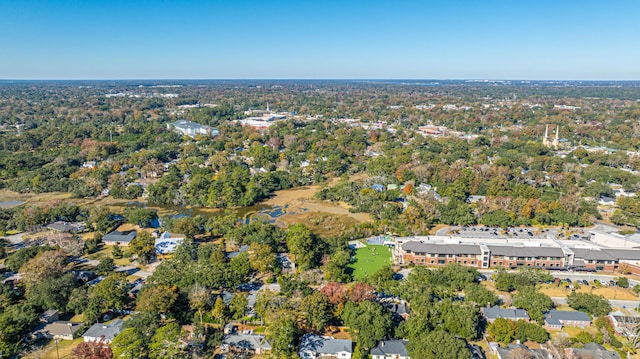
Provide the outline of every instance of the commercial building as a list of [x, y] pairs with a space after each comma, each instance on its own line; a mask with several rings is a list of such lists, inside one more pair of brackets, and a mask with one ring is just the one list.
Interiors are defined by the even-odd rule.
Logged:
[[479, 238], [458, 236], [429, 236], [427, 237], [399, 237], [394, 239], [393, 260], [398, 264], [410, 264], [432, 266], [444, 266], [450, 263], [454, 263], [477, 268], [508, 268], [527, 267], [542, 268], [551, 270], [566, 269], [613, 272], [618, 271], [640, 274], [640, 248], [607, 248], [593, 242], [574, 240], [559, 240], [555, 238], [523, 238], [519, 239], [490, 237]]
[[176, 131], [184, 135], [194, 138], [198, 135], [210, 137], [214, 137], [219, 135], [219, 131], [214, 127], [198, 124], [190, 121], [184, 120], [180, 120], [175, 122], [167, 124], [167, 129]]

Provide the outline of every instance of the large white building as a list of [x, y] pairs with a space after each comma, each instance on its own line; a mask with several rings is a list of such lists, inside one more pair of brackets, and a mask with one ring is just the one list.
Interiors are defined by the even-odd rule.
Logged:
[[198, 135], [206, 136], [210, 137], [214, 137], [219, 135], [219, 131], [214, 127], [198, 124], [190, 121], [184, 120], [180, 120], [175, 122], [167, 124], [167, 129], [172, 130], [172, 129], [184, 135], [194, 138]]

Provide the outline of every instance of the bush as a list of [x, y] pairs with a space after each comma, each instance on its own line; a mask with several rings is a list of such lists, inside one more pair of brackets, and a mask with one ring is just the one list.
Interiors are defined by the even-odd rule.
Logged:
[[618, 279], [617, 277], [617, 282], [618, 286], [622, 287], [623, 288], [628, 288], [629, 286], [629, 282], [628, 278], [624, 277], [619, 277]]

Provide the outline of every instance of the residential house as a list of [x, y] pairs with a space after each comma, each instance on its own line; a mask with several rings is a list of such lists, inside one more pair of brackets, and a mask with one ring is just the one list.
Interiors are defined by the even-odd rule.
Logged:
[[164, 231], [159, 237], [155, 239], [155, 248], [156, 254], [160, 256], [164, 256], [168, 254], [174, 253], [178, 245], [184, 242], [184, 236], [176, 235], [172, 235], [168, 232]]
[[591, 325], [591, 319], [588, 314], [583, 312], [577, 311], [560, 311], [554, 309], [544, 314], [545, 328], [552, 330], [560, 330], [564, 326], [574, 326], [584, 328]]
[[598, 202], [600, 205], [612, 206], [616, 204], [616, 199], [614, 198], [609, 197], [605, 196], [601, 196]]
[[309, 333], [304, 335], [301, 341], [299, 353], [301, 359], [335, 358], [342, 359], [351, 359], [353, 352], [351, 340], [341, 339], [337, 339], [327, 336], [321, 336]]
[[567, 359], [578, 359], [582, 358], [603, 359], [621, 359], [620, 355], [614, 351], [610, 351], [606, 349], [602, 346], [595, 343], [586, 343], [583, 348], [565, 348], [565, 354]]
[[121, 332], [124, 321], [121, 319], [117, 319], [109, 323], [97, 323], [91, 326], [83, 335], [84, 342], [98, 342], [101, 340], [105, 343], [109, 343]]
[[122, 232], [116, 230], [109, 233], [102, 237], [103, 242], [107, 245], [111, 245], [128, 246], [131, 241], [137, 236], [137, 232], [135, 230]]
[[221, 352], [235, 352], [261, 354], [271, 350], [271, 346], [264, 335], [261, 335], [249, 333], [243, 333], [241, 334], [231, 334], [223, 336], [223, 344], [221, 348]]
[[58, 310], [52, 309], [48, 309], [42, 314], [41, 314], [39, 318], [41, 323], [49, 324], [55, 322], [59, 320], [59, 314]]
[[[511, 359], [515, 357], [519, 358], [523, 357], [534, 359], [548, 359], [552, 358], [551, 354], [545, 350], [539, 349], [529, 349], [526, 345], [520, 344], [508, 344], [508, 346], [504, 348], [501, 347], [497, 348], [497, 355], [499, 359]], [[523, 353], [523, 356], [516, 356], [514, 351]]]
[[81, 327], [82, 323], [63, 321], [55, 321], [55, 322], [48, 324], [44, 327], [44, 332], [48, 333], [48, 336], [52, 337], [56, 339], [69, 340], [73, 340], [75, 334]]
[[85, 230], [85, 222], [71, 222], [61, 221], [57, 221], [47, 225], [46, 228], [52, 230], [60, 232], [81, 232]]
[[626, 335], [629, 333], [633, 333], [633, 335], [636, 335], [637, 331], [633, 329], [640, 327], [640, 316], [633, 316], [627, 315], [619, 311], [608, 313], [608, 318], [609, 318], [613, 326], [616, 333], [620, 335]]
[[406, 302], [402, 300], [398, 301], [399, 302], [393, 301], [385, 302], [381, 303], [384, 307], [392, 313], [392, 319], [396, 322], [400, 322], [400, 321], [408, 319], [409, 315], [409, 308]]
[[372, 359], [410, 359], [408, 351], [406, 347], [409, 341], [403, 340], [381, 340], [371, 351]]
[[511, 308], [501, 308], [498, 306], [492, 306], [479, 309], [489, 323], [493, 323], [496, 319], [501, 318], [514, 321], [520, 320], [524, 320], [528, 322], [530, 319], [527, 312], [523, 309]]

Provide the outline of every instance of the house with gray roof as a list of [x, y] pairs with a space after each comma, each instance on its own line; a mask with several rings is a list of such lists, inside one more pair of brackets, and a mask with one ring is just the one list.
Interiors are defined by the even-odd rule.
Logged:
[[545, 313], [544, 317], [545, 327], [552, 330], [560, 330], [564, 325], [570, 326], [574, 326], [584, 328], [591, 325], [591, 319], [587, 313], [578, 311], [561, 311], [553, 309], [546, 313]]
[[352, 345], [353, 345], [351, 340], [341, 339], [334, 339], [333, 337], [325, 336], [321, 336], [314, 334], [305, 334], [302, 338], [299, 353], [301, 359], [335, 358], [350, 359], [353, 353]]
[[614, 351], [610, 351], [606, 349], [602, 346], [595, 343], [586, 343], [583, 348], [565, 348], [565, 354], [567, 358], [582, 358], [605, 359], [621, 359], [620, 355]]
[[525, 309], [509, 308], [501, 308], [498, 306], [492, 306], [479, 309], [489, 323], [493, 323], [496, 319], [501, 318], [514, 321], [520, 320], [524, 320], [528, 322], [531, 319]]
[[58, 321], [48, 324], [44, 327], [44, 331], [51, 337], [56, 339], [69, 340], [73, 340], [76, 332], [80, 329], [82, 323], [63, 321]]
[[109, 323], [97, 323], [91, 326], [83, 335], [84, 342], [98, 342], [102, 340], [105, 343], [109, 343], [121, 332], [124, 321], [121, 319], [117, 319]]
[[71, 222], [61, 221], [57, 221], [47, 225], [46, 228], [52, 230], [60, 232], [80, 232], [85, 230], [85, 222]]
[[127, 231], [121, 232], [116, 230], [109, 233], [102, 237], [103, 242], [107, 245], [113, 245], [128, 246], [131, 241], [137, 236], [137, 232], [135, 230], [131, 231]]
[[[508, 344], [508, 347], [501, 347], [497, 348], [497, 354], [499, 359], [510, 359], [514, 357], [514, 354], [511, 353], [515, 351], [525, 353], [527, 358], [536, 359], [547, 359], [551, 358], [551, 354], [545, 350], [539, 349], [529, 349], [526, 345], [520, 344]], [[516, 356], [519, 358], [521, 356]]]
[[221, 352], [237, 352], [261, 354], [271, 350], [271, 346], [264, 335], [240, 333], [242, 334], [231, 334], [223, 336], [223, 344], [221, 348]]
[[406, 347], [409, 341], [403, 340], [381, 340], [371, 351], [372, 359], [410, 359], [408, 351]]

